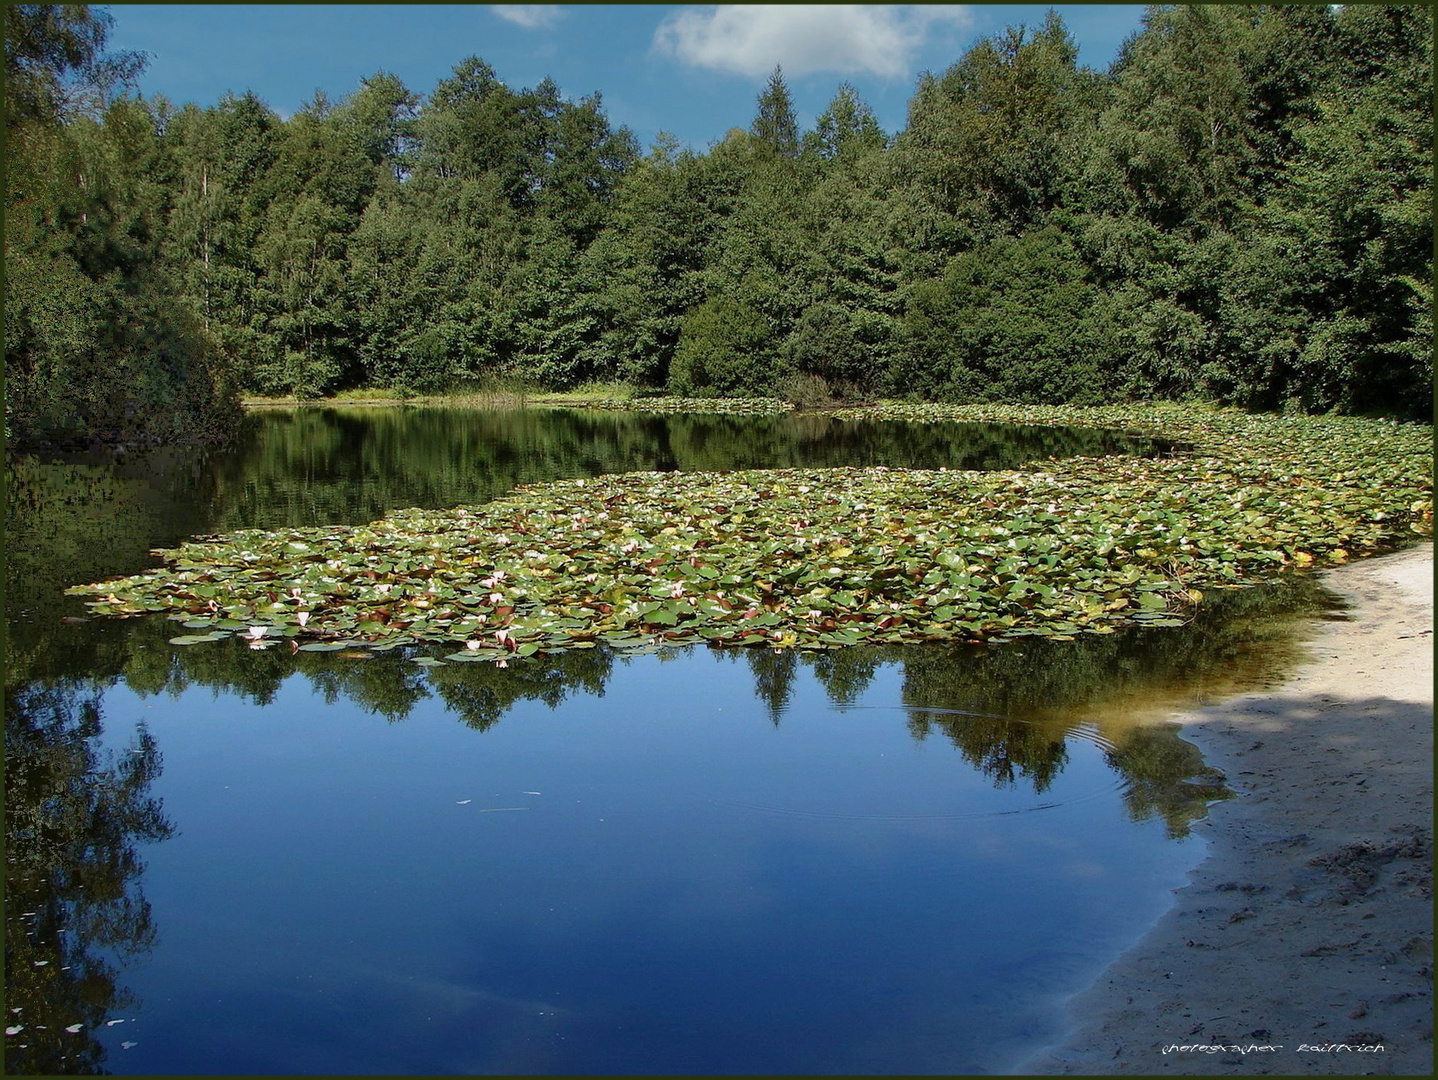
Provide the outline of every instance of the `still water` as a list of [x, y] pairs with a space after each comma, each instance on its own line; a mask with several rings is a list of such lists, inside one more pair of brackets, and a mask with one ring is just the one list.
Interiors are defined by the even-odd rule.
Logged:
[[1255, 684], [1293, 659], [1295, 615], [1324, 609], [1328, 598], [1303, 584], [1222, 594], [1192, 626], [1076, 641], [977, 647], [875, 647], [808, 653], [692, 648], [643, 654], [587, 650], [511, 663], [420, 668], [402, 656], [251, 651], [238, 642], [176, 649], [168, 620], [89, 621], [64, 586], [151, 566], [150, 548], [229, 528], [370, 521], [392, 507], [485, 501], [523, 482], [624, 470], [851, 464], [996, 469], [1047, 456], [1161, 449], [1091, 432], [950, 425], [856, 424], [821, 418], [674, 418], [541, 412], [311, 409], [255, 415], [236, 448], [7, 460], [6, 589], [7, 1072], [171, 1074], [907, 1074], [996, 1072], [1058, 1033], [1059, 1005], [1155, 919], [1202, 852], [1189, 827], [1225, 789], [1191, 746], [1144, 717]]

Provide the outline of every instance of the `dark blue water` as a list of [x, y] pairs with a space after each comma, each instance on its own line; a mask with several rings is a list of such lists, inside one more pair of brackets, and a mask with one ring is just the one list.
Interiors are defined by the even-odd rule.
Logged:
[[146, 851], [145, 892], [160, 921], [160, 944], [124, 979], [144, 1004], [101, 1035], [111, 1069], [134, 1073], [918, 1073], [987, 1071], [1054, 1029], [1053, 996], [1071, 990], [1166, 906], [1168, 891], [1198, 857], [1195, 843], [1169, 840], [1161, 821], [1132, 822], [1099, 742], [1071, 735], [1063, 770], [1048, 789], [995, 785], [942, 737], [916, 740], [906, 725], [900, 669], [885, 666], [853, 706], [838, 706], [802, 671], [776, 726], [745, 665], [698, 649], [669, 661], [651, 655], [617, 663], [601, 696], [579, 692], [556, 707], [523, 701], [486, 732], [476, 731], [430, 700], [397, 724], [343, 701], [328, 706], [297, 676], [265, 707], [202, 689], [148, 699], [116, 687], [104, 703], [117, 731], [142, 718], [165, 753], [155, 788], [179, 834]]
[[85, 621], [63, 586], [150, 565], [149, 547], [230, 527], [366, 520], [390, 507], [485, 499], [521, 481], [626, 468], [740, 467], [762, 449], [782, 463], [966, 464], [1012, 464], [1036, 453], [1095, 452], [1091, 435], [843, 426], [816, 418], [752, 421], [516, 414], [305, 413], [268, 416], [233, 450], [7, 461], [7, 1072], [154, 1074], [927, 1074], [999, 1071], [1059, 1033], [1060, 1005], [1156, 919], [1201, 852], [1188, 827], [1224, 788], [1171, 728], [1134, 726], [1136, 707], [1184, 703], [1256, 672], [1283, 652], [1276, 622], [1312, 600], [1262, 589], [1229, 594], [1183, 631], [1138, 631], [1087, 641], [977, 647], [858, 648], [812, 654], [694, 649], [644, 654], [587, 650], [514, 662], [422, 668], [408, 656], [251, 650], [234, 641], [177, 649], [167, 620]]

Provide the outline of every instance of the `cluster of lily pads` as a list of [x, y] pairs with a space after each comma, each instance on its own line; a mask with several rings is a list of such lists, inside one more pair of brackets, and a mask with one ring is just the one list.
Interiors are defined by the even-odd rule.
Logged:
[[701, 398], [658, 396], [626, 398], [595, 398], [579, 402], [577, 407], [600, 410], [669, 414], [691, 414], [773, 415], [791, 411], [794, 405], [781, 399], [760, 398]]
[[184, 623], [183, 646], [238, 635], [261, 649], [283, 639], [306, 651], [448, 642], [452, 661], [500, 660], [571, 648], [695, 643], [824, 649], [864, 643], [1003, 640], [1113, 633], [1124, 625], [1175, 626], [1188, 621], [1207, 590], [1256, 584], [1289, 567], [1341, 562], [1432, 532], [1432, 427], [1347, 418], [1275, 417], [1205, 409], [892, 406], [853, 414], [918, 419], [1102, 425], [1159, 437], [1183, 448], [1157, 459], [1128, 456], [1050, 460], [1003, 472], [869, 468], [751, 470], [720, 473], [636, 473], [527, 485], [491, 503], [443, 510], [403, 509], [369, 525], [238, 532], [161, 551], [166, 567], [121, 580], [75, 587], [97, 613], [124, 616], [163, 612]]

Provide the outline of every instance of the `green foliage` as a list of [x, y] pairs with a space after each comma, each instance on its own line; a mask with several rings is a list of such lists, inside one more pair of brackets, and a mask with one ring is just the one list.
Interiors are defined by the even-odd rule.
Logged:
[[54, 5], [14, 4], [5, 7], [5, 104], [7, 131], [30, 124], [52, 125], [77, 107], [105, 107], [117, 88], [131, 83], [145, 65], [145, 56], [134, 53], [107, 54], [103, 50], [113, 24], [113, 16], [85, 5]]
[[757, 111], [750, 130], [757, 143], [767, 155], [791, 158], [797, 156], [800, 148], [800, 139], [797, 119], [790, 94], [780, 68], [776, 67], [759, 98]]
[[815, 129], [803, 136], [804, 151], [829, 160], [882, 150], [887, 146], [888, 140], [870, 106], [862, 100], [853, 86], [846, 82], [841, 85], [825, 111], [817, 118]]
[[1416, 418], [1431, 416], [1432, 113], [1432, 21], [1427, 9], [1346, 13], [1338, 22], [1344, 48], [1364, 51], [1372, 72], [1369, 81], [1330, 89], [1312, 98], [1308, 114], [1291, 128], [1292, 155], [1284, 183], [1258, 213], [1256, 242], [1230, 265], [1227, 323], [1234, 331], [1224, 375], [1236, 398], [1268, 408], [1292, 400], [1309, 410], [1390, 411]]
[[1098, 367], [1092, 314], [1098, 295], [1069, 236], [1052, 226], [1012, 239], [999, 240], [953, 259], [941, 280], [914, 288], [905, 322], [905, 358], [895, 385], [921, 397], [973, 401], [1097, 404], [1113, 393], [1106, 373]]
[[912, 172], [917, 193], [941, 214], [954, 219], [949, 245], [1028, 227], [1056, 205], [1075, 166], [1080, 129], [1094, 91], [1091, 76], [1076, 68], [1077, 49], [1058, 16], [1051, 11], [1040, 29], [1030, 35], [1022, 26], [978, 42], [941, 77], [924, 75], [909, 106], [909, 126], [899, 137], [896, 151]]
[[1097, 151], [1090, 165], [1089, 181], [1105, 192], [1105, 209], [1133, 213], [1163, 228], [1232, 224], [1246, 195], [1244, 178], [1254, 167], [1253, 133], [1248, 123], [1250, 91], [1242, 59], [1252, 45], [1253, 21], [1243, 7], [1214, 5], [1150, 6], [1143, 31], [1125, 49], [1114, 84], [1114, 102], [1102, 115]]
[[774, 335], [769, 320], [742, 299], [718, 298], [704, 302], [684, 318], [679, 343], [670, 373], [669, 390], [681, 396], [764, 396], [774, 373], [771, 355]]
[[[79, 5], [7, 7], [7, 433], [20, 440], [139, 428], [158, 437], [230, 424], [233, 388], [307, 398], [365, 386], [425, 393], [501, 377], [555, 390], [598, 378], [684, 394], [769, 395], [781, 379], [819, 379], [838, 395], [1054, 402], [1200, 398], [1246, 406], [1428, 417], [1432, 407], [1432, 18], [1414, 6], [1154, 6], [1108, 73], [1078, 66], [1078, 49], [1058, 15], [978, 40], [946, 71], [919, 79], [903, 130], [890, 139], [847, 83], [805, 133], [780, 69], [761, 87], [753, 120], [695, 154], [665, 135], [642, 160], [629, 131], [610, 127], [599, 93], [567, 100], [553, 80], [514, 90], [481, 58], [466, 57], [425, 98], [382, 70], [334, 104], [321, 95], [286, 121], [249, 93], [206, 109], [124, 97], [143, 58], [102, 53], [111, 18]], [[117, 370], [135, 392], [107, 393]]]
[[165, 185], [169, 164], [158, 137], [155, 114], [135, 99], [119, 98], [97, 117], [31, 118], [7, 127], [8, 168], [6, 251], [6, 442], [69, 441], [101, 437], [146, 440], [225, 434], [238, 419], [233, 380], [215, 343], [187, 312], [159, 255], [167, 207]]

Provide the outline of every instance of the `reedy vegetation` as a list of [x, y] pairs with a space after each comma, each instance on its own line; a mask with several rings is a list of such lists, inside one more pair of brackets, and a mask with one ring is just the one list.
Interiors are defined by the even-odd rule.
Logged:
[[11, 444], [115, 431], [164, 437], [226, 429], [238, 390], [309, 397], [366, 386], [422, 393], [505, 378], [548, 390], [604, 379], [686, 396], [766, 397], [790, 385], [825, 386], [842, 396], [969, 402], [1092, 403], [1197, 397], [1247, 407], [1431, 417], [1431, 11], [1414, 5], [1155, 7], [1108, 72], [1085, 69], [1059, 17], [978, 42], [947, 71], [919, 79], [904, 131], [888, 136], [853, 89], [842, 85], [812, 131], [800, 132], [781, 72], [765, 85], [750, 129], [733, 129], [700, 154], [662, 137], [647, 155], [606, 118], [599, 95], [567, 100], [553, 81], [516, 92], [479, 58], [464, 59], [426, 98], [381, 71], [337, 103], [318, 95], [286, 122], [250, 93], [204, 108], [126, 93], [140, 60], [103, 54], [108, 18], [86, 8], [21, 5], [6, 9], [6, 433]]

